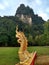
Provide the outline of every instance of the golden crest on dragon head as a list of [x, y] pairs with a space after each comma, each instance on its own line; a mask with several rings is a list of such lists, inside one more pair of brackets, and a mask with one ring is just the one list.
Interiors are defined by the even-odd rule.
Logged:
[[18, 38], [17, 42], [18, 40], [18, 43], [23, 44], [24, 42], [27, 43], [28, 41], [23, 32], [17, 30], [19, 29], [17, 27], [16, 32], [16, 38]]

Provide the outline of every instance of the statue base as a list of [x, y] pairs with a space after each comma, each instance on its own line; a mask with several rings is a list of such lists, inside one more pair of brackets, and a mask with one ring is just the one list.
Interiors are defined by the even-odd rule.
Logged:
[[27, 61], [23, 63], [18, 63], [14, 65], [34, 65], [36, 57], [37, 57], [37, 53], [35, 51], [33, 55], [32, 53], [32, 55]]

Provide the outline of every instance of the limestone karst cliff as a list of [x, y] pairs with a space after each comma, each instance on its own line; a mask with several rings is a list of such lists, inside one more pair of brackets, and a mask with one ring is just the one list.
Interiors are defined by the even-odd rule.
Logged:
[[15, 16], [19, 17], [19, 18], [22, 22], [27, 23], [30, 25], [32, 25], [32, 20], [31, 16], [21, 14], [21, 15], [18, 14]]

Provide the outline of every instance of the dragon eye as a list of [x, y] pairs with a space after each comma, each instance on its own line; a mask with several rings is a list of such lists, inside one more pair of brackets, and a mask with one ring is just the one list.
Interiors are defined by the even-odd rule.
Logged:
[[21, 40], [18, 41], [21, 42]]

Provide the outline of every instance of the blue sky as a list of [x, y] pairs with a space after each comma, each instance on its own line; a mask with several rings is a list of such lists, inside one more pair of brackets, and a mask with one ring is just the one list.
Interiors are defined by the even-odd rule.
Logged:
[[39, 14], [37, 15], [40, 16], [45, 20], [48, 20], [49, 18], [49, 0], [0, 0], [0, 16], [8, 16], [15, 15], [16, 11], [19, 5], [20, 7], [20, 4], [23, 4], [21, 3], [25, 4], [26, 7], [27, 5], [31, 7], [34, 11], [35, 14]]

